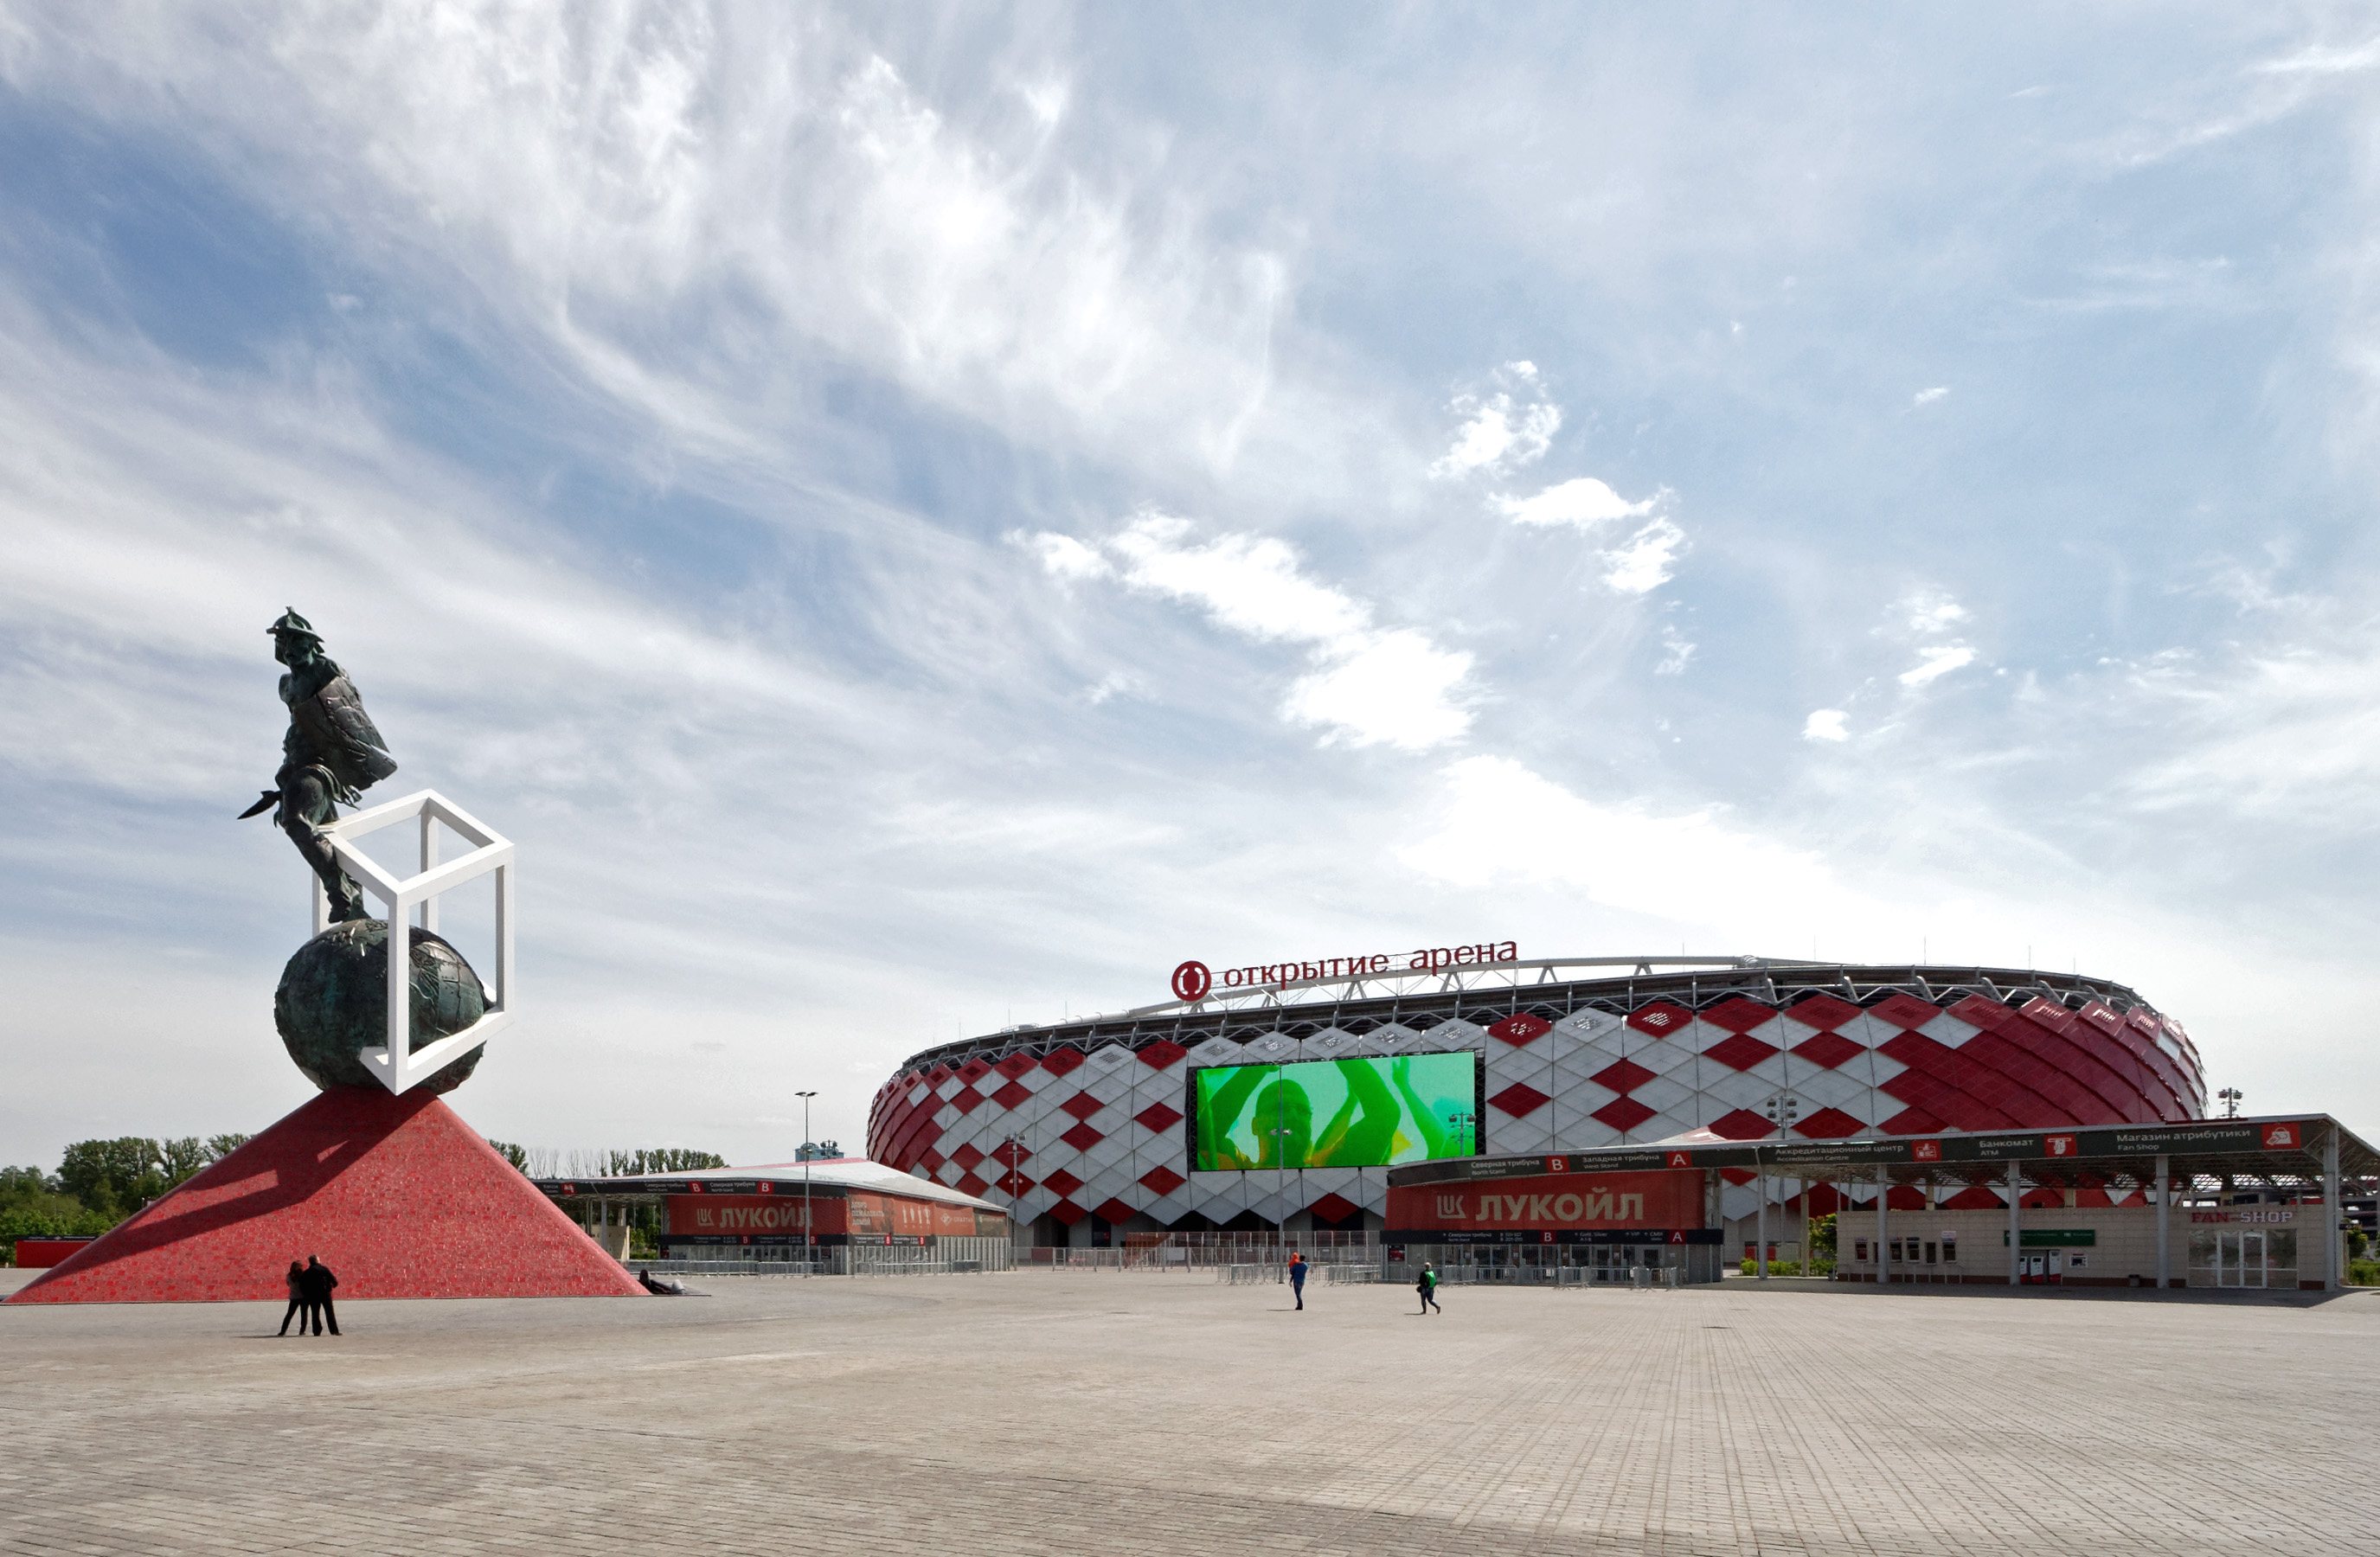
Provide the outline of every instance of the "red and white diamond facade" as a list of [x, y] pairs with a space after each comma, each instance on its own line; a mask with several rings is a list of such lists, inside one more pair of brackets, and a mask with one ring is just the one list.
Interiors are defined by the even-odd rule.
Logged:
[[[1216, 1010], [1212, 1002], [1003, 1033], [917, 1055], [877, 1093], [868, 1128], [871, 1158], [1004, 1206], [1047, 1233], [1089, 1221], [1135, 1230], [1381, 1225], [1387, 1168], [1191, 1173], [1183, 1125], [1188, 1072], [1208, 1065], [1462, 1051], [1484, 1057], [1482, 1154], [1536, 1153], [1658, 1141], [1699, 1131], [1736, 1140], [1793, 1140], [2171, 1121], [2204, 1117], [2206, 1096], [2200, 1060], [2186, 1032], [2128, 990], [2095, 979], [2000, 970], [1792, 965], [1688, 975], [1531, 982], [1387, 995], [1353, 982], [1321, 999]], [[1731, 1186], [1726, 1215], [1748, 1213], [1753, 1191]]]

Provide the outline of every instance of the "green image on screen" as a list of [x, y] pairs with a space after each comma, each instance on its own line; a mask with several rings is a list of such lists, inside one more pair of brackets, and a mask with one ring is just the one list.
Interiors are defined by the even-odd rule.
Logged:
[[1476, 1155], [1476, 1054], [1463, 1052], [1201, 1068], [1191, 1073], [1194, 1171], [1378, 1166]]

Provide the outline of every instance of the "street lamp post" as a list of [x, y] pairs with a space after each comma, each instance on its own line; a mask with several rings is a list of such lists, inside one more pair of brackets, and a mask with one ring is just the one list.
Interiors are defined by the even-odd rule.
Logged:
[[803, 1101], [803, 1139], [800, 1153], [803, 1164], [805, 1275], [812, 1273], [810, 1268], [815, 1262], [815, 1235], [812, 1222], [811, 1177], [810, 1164], [813, 1155], [810, 1137], [810, 1100], [817, 1095], [816, 1090], [803, 1090], [795, 1093]]

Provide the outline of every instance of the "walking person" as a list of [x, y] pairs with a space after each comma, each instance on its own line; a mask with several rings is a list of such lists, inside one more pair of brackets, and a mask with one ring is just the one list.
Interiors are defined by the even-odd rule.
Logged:
[[1442, 1314], [1442, 1308], [1438, 1304], [1435, 1294], [1439, 1280], [1432, 1262], [1426, 1261], [1416, 1283], [1416, 1288], [1421, 1303], [1421, 1313], [1426, 1315], [1434, 1309]]
[[340, 1335], [332, 1294], [339, 1281], [330, 1268], [321, 1263], [318, 1257], [310, 1256], [305, 1269], [301, 1274], [301, 1282], [307, 1299], [308, 1312], [312, 1320], [313, 1334], [322, 1334], [325, 1322], [331, 1335]]
[[293, 1317], [299, 1320], [299, 1334], [307, 1332], [305, 1317], [307, 1307], [303, 1280], [304, 1266], [294, 1259], [290, 1263], [285, 1277], [288, 1302], [278, 1332], [282, 1336], [286, 1336]]
[[1292, 1285], [1297, 1312], [1303, 1310], [1303, 1290], [1308, 1274], [1309, 1267], [1301, 1252], [1293, 1249], [1288, 1267], [1288, 1275]]

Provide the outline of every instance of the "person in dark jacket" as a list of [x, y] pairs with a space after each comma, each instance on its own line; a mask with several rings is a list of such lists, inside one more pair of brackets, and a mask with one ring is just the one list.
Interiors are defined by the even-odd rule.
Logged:
[[1288, 1267], [1288, 1273], [1295, 1300], [1296, 1310], [1303, 1311], [1303, 1290], [1308, 1274], [1309, 1267], [1301, 1252], [1293, 1249]]
[[326, 1323], [330, 1333], [334, 1336], [340, 1334], [332, 1293], [338, 1283], [336, 1275], [316, 1257], [310, 1256], [300, 1279], [307, 1299], [308, 1313], [312, 1321], [312, 1333], [321, 1335]]
[[1433, 1263], [1426, 1261], [1415, 1286], [1421, 1300], [1421, 1313], [1425, 1315], [1435, 1309], [1441, 1313], [1443, 1309], [1439, 1308], [1435, 1295], [1439, 1281]]
[[290, 1263], [285, 1277], [288, 1302], [278, 1332], [282, 1336], [287, 1335], [292, 1318], [299, 1320], [299, 1332], [302, 1336], [306, 1332], [305, 1315], [308, 1308], [303, 1281], [304, 1266], [294, 1259]]

